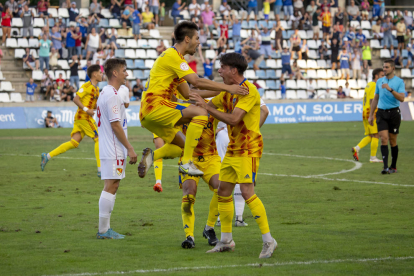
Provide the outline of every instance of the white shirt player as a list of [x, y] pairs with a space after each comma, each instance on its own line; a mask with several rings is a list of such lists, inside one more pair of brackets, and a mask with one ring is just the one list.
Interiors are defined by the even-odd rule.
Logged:
[[129, 93], [130, 92], [127, 86], [123, 85], [121, 85], [118, 91], [119, 94], [121, 98], [122, 103], [127, 104], [131, 103], [130, 102]]
[[127, 150], [117, 138], [112, 129], [111, 123], [119, 120], [127, 137], [127, 122], [125, 108], [119, 93], [113, 86], [107, 84], [100, 93], [97, 103], [97, 113], [98, 123], [97, 121], [99, 136], [99, 141], [100, 159], [110, 159], [114, 160], [121, 159], [126, 159], [127, 155]]

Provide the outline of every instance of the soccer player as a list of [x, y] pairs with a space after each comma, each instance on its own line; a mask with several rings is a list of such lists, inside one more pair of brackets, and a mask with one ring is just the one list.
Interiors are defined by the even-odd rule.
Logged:
[[102, 174], [101, 179], [104, 180], [104, 187], [99, 202], [99, 229], [97, 235], [97, 239], [123, 239], [124, 236], [114, 231], [110, 226], [110, 218], [113, 210], [117, 192], [120, 182], [125, 176], [125, 170], [128, 155], [130, 158], [129, 164], [135, 164], [137, 161], [137, 156], [132, 146], [127, 139], [127, 122], [125, 108], [119, 92], [120, 86], [124, 83], [127, 76], [125, 60], [115, 58], [105, 61], [104, 69], [108, 80], [108, 85], [104, 87], [98, 100], [97, 105], [98, 128], [100, 133], [101, 138], [99, 144], [101, 151]]
[[[213, 98], [208, 104], [196, 93], [191, 94], [190, 99], [195, 100], [199, 106], [205, 108], [210, 115], [229, 125], [229, 136], [230, 140], [225, 157], [222, 163], [219, 176], [220, 184], [218, 191], [218, 208], [221, 219], [221, 239], [212, 250], [207, 251], [207, 253], [229, 251], [234, 250], [235, 246], [232, 235], [232, 223], [234, 211], [232, 192], [236, 183], [240, 184], [242, 195], [250, 209], [262, 233], [263, 245], [259, 258], [270, 258], [277, 246], [277, 241], [271, 236], [265, 208], [263, 204], [254, 191], [259, 164], [263, 149], [263, 141], [259, 126], [260, 118], [260, 96], [256, 87], [244, 78], [243, 74], [247, 68], [247, 61], [242, 55], [235, 53], [228, 53], [220, 57], [221, 66], [218, 72], [226, 84], [237, 84], [249, 89], [249, 95], [238, 95], [223, 93]], [[221, 113], [218, 108], [224, 109]]]
[[[370, 108], [370, 112], [368, 121], [372, 127], [374, 124], [374, 112], [378, 105], [378, 110], [376, 114], [376, 121], [379, 135], [381, 139], [381, 150], [383, 162], [383, 167], [382, 174], [397, 173], [397, 167], [398, 150], [397, 139], [401, 121], [400, 102], [404, 102], [405, 90], [405, 85], [403, 80], [395, 75], [395, 62], [391, 59], [386, 59], [383, 64], [383, 69], [385, 76], [379, 79], [376, 84], [375, 95]], [[389, 153], [388, 144], [390, 141], [392, 160], [390, 169], [388, 166], [388, 157]]]
[[[162, 186], [162, 177], [163, 163], [163, 159], [160, 158], [160, 159], [154, 161], [154, 172], [156, 180], [156, 184], [153, 187], [154, 191], [158, 192], [159, 193], [163, 191]], [[165, 144], [163, 139], [159, 137], [155, 134], [153, 134], [153, 141], [156, 149], [162, 148], [161, 147]]]
[[78, 147], [80, 142], [84, 137], [86, 135], [93, 139], [95, 143], [95, 153], [98, 170], [97, 175], [101, 178], [101, 173], [99, 151], [99, 145], [98, 130], [95, 122], [93, 118], [99, 94], [98, 82], [102, 81], [102, 73], [99, 65], [91, 65], [87, 70], [88, 77], [90, 75], [90, 80], [81, 86], [73, 101], [78, 107], [77, 111], [74, 118], [74, 125], [71, 134], [71, 141], [62, 144], [51, 152], [41, 154], [41, 168], [43, 172], [46, 165], [49, 160], [54, 157], [67, 151]]
[[[216, 141], [218, 153], [223, 162], [227, 149], [229, 143], [229, 139], [227, 126], [224, 122], [219, 122], [217, 126], [216, 135]], [[236, 217], [234, 226], [241, 227], [248, 226], [248, 224], [244, 221], [243, 216], [245, 204], [240, 188], [240, 184], [236, 184], [234, 191], [234, 199], [235, 211]], [[269, 110], [263, 100], [261, 98], [260, 111], [260, 121], [259, 126], [261, 128], [269, 114]], [[217, 225], [221, 225], [220, 216], [217, 221]]]
[[[378, 79], [383, 77], [384, 75], [382, 68], [378, 68], [373, 71], [372, 83], [371, 81], [366, 85], [363, 101], [363, 122], [365, 130], [365, 137], [360, 141], [358, 145], [352, 148], [353, 157], [357, 161], [359, 161], [359, 152], [362, 148], [371, 143], [371, 150], [370, 163], [384, 162], [376, 157], [379, 141], [378, 129], [375, 121], [372, 127], [368, 122], [370, 111], [370, 107], [375, 95], [376, 83]], [[374, 118], [377, 111], [374, 111]]]
[[[201, 78], [191, 69], [184, 58], [186, 54], [194, 55], [199, 45], [199, 28], [194, 22], [184, 21], [176, 25], [174, 32], [176, 44], [162, 53], [155, 62], [151, 70], [141, 101], [140, 117], [141, 125], [164, 140], [165, 145], [153, 152], [148, 148], [144, 149], [138, 168], [139, 176], [144, 178], [154, 160], [179, 157], [183, 151], [182, 162], [179, 166], [179, 170], [183, 173], [198, 177], [203, 174], [192, 162], [193, 153], [203, 130], [208, 120], [207, 111], [199, 107], [185, 103], [172, 103], [171, 98], [181, 79], [183, 79], [197, 88], [215, 91], [227, 91], [234, 94], [247, 94], [247, 88], [236, 85], [228, 85]], [[179, 126], [189, 122], [186, 140], [180, 131]], [[179, 87], [179, 91], [186, 99], [190, 95], [187, 95]]]

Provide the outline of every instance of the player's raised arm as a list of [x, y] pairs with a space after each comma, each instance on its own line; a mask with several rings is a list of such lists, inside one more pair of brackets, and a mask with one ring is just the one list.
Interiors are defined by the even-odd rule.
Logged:
[[73, 100], [73, 101], [78, 107], [86, 112], [89, 116], [93, 117], [94, 115], [95, 110], [93, 109], [89, 109], [83, 105], [81, 101], [80, 97], [76, 92], [76, 95]]
[[262, 126], [266, 120], [269, 114], [269, 110], [265, 103], [264, 102], [261, 104], [260, 111], [260, 121], [259, 126], [262, 127]]
[[192, 84], [195, 87], [200, 89], [216, 91], [226, 91], [233, 94], [243, 95], [247, 95], [249, 90], [245, 87], [236, 84], [232, 85], [227, 85], [223, 83], [219, 83], [212, 81], [208, 79], [200, 78], [197, 74], [193, 73], [195, 74], [190, 74], [184, 77], [184, 78], [187, 82]]

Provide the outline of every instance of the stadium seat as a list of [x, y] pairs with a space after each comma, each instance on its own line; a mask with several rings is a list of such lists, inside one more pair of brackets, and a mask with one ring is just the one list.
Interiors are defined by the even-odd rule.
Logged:
[[317, 64], [318, 68], [324, 69], [329, 68], [327, 65], [326, 61], [322, 59], [318, 59], [320, 60], [317, 60]]
[[317, 79], [317, 75], [315, 70], [307, 70], [307, 77], [310, 79]]
[[67, 75], [66, 71], [62, 70], [56, 70], [54, 74], [54, 78], [52, 79], [56, 79], [55, 80], [59, 78], [59, 74], [62, 74], [62, 78], [65, 79], [70, 77], [67, 77]]
[[[317, 50], [309, 50], [308, 53], [308, 58], [313, 59], [319, 59], [319, 56], [317, 52], [315, 51]], [[308, 67], [309, 69], [309, 66]]]
[[304, 90], [298, 90], [297, 93], [297, 98], [300, 99], [308, 99], [308, 96], [306, 91]]
[[146, 51], [147, 58], [153, 59], [157, 59], [158, 55], [159, 54], [155, 51], [157, 50], [150, 49]]
[[302, 30], [298, 30], [300, 31], [298, 32], [301, 39], [307, 39], [307, 35], [306, 31]]
[[41, 80], [43, 75], [42, 71], [38, 70], [33, 70], [32, 73], [32, 78], [35, 80]]
[[6, 47], [15, 48], [17, 48], [18, 47], [17, 42], [18, 41], [14, 38], [7, 38], [6, 41]]
[[337, 94], [331, 93], [329, 93], [329, 98], [332, 99], [337, 99]]
[[297, 85], [295, 80], [286, 80], [286, 88], [291, 89], [297, 89]]
[[9, 94], [7, 93], [0, 93], [0, 102], [6, 103], [10, 102]]
[[118, 58], [125, 58], [125, 50], [123, 49], [116, 49], [115, 52], [115, 56]]
[[33, 36], [35, 37], [39, 37], [42, 31], [41, 28], [34, 28], [33, 31]]
[[18, 59], [22, 59], [25, 54], [25, 50], [23, 49], [15, 49], [15, 55], [14, 57]]
[[159, 39], [162, 38], [160, 34], [158, 29], [153, 29], [149, 31], [149, 36], [151, 36], [151, 37]]
[[23, 27], [23, 22], [21, 18], [19, 17], [16, 17], [12, 18], [11, 26], [13, 27], [17, 27], [19, 28]]
[[257, 85], [258, 83], [260, 87], [264, 89], [268, 89], [267, 85], [266, 87], [266, 82], [263, 80], [258, 80], [257, 83]]
[[120, 28], [122, 27], [118, 19], [109, 19], [109, 26], [113, 28]]
[[358, 89], [359, 87], [356, 81], [357, 80], [351, 79], [348, 80], [349, 86], [351, 89]]
[[[154, 39], [149, 39], [148, 42], [148, 46], [151, 48], [155, 49], [157, 48], [159, 44], [158, 40]], [[168, 48], [167, 45], [166, 47]]]
[[276, 92], [271, 90], [267, 91], [266, 90], [264, 97], [265, 99], [272, 100], [276, 100], [278, 99], [276, 95]]
[[275, 81], [273, 80], [266, 80], [266, 85], [267, 89], [271, 89], [273, 90], [278, 89], [278, 88]]
[[362, 89], [366, 89], [365, 88], [367, 85], [367, 81], [363, 79], [358, 79], [360, 80], [357, 80], [358, 87]]
[[289, 99], [297, 99], [297, 95], [295, 90], [287, 90], [286, 93], [286, 98]]
[[367, 30], [363, 30], [362, 32], [365, 36], [367, 40], [371, 39], [371, 35], [369, 31]]
[[351, 21], [350, 24], [351, 27], [356, 27], [354, 28], [359, 29], [361, 27], [360, 22], [355, 20], [356, 21]]
[[335, 80], [329, 79], [327, 85], [329, 88], [330, 89], [337, 89], [338, 87], [337, 81]]
[[276, 60], [274, 59], [267, 59], [266, 62], [266, 66], [267, 68], [271, 68], [275, 69], [276, 67]]
[[105, 18], [101, 18], [103, 19], [100, 19], [99, 26], [100, 27], [108, 28], [109, 26], [109, 20]]
[[211, 59], [215, 59], [213, 58], [217, 55], [216, 54], [214, 50], [206, 50], [205, 57]]
[[103, 82], [99, 82], [98, 85], [99, 89], [101, 90], [107, 85], [109, 84], [105, 81], [101, 81]]
[[412, 78], [411, 72], [410, 69], [403, 68], [402, 70], [401, 68], [401, 77], [404, 78]]
[[59, 8], [58, 11], [58, 16], [64, 18], [69, 18], [69, 16], [68, 9], [66, 8]]
[[307, 62], [307, 68], [312, 69], [317, 69], [318, 67], [317, 62], [314, 60], [312, 60], [308, 59]]
[[256, 77], [259, 79], [266, 79], [266, 72], [263, 70], [257, 70], [256, 73]]
[[266, 70], [266, 78], [269, 79], [274, 79], [278, 78], [276, 76], [276, 71], [271, 69], [272, 70]]
[[3, 81], [1, 82], [0, 91], [6, 91], [11, 92], [9, 91], [13, 91], [16, 90], [12, 88], [12, 86], [11, 82], [7, 81]]
[[254, 70], [246, 70], [245, 73], [245, 78], [249, 80], [253, 80], [258, 78], [257, 77]]
[[358, 89], [358, 97], [362, 99], [363, 97], [364, 99], [365, 90], [364, 89], [360, 89], [359, 91]]
[[79, 14], [83, 17], [88, 17], [89, 13], [89, 9], [87, 8], [80, 8], [79, 10]]
[[327, 80], [317, 80], [317, 84], [318, 88], [324, 89], [328, 88], [326, 81]]
[[308, 30], [306, 31], [307, 35], [307, 39], [313, 39], [313, 30]]
[[135, 50], [133, 49], [125, 49], [125, 57], [132, 58], [130, 59], [135, 59], [137, 57], [136, 54]]
[[144, 59], [148, 58], [147, 57], [147, 55], [146, 50], [141, 49], [137, 49], [136, 52], [136, 57], [139, 58], [137, 57]]
[[154, 64], [154, 60], [150, 60], [149, 59], [145, 60], [145, 67], [151, 69], [152, 68]]
[[414, 89], [414, 79], [412, 79], [412, 83], [411, 85]]
[[22, 98], [21, 93], [11, 93], [10, 96], [10, 101], [13, 102], [24, 102], [24, 100]]
[[126, 42], [126, 47], [129, 48], [138, 48], [138, 45], [136, 40], [134, 39], [128, 39]]
[[306, 80], [297, 80], [297, 88], [300, 89], [307, 89], [308, 86]]
[[138, 78], [140, 79], [144, 79], [144, 74], [142, 70], [134, 70], [133, 73], [134, 79]]
[[69, 70], [70, 68], [67, 60], [58, 60], [58, 65], [62, 67], [60, 68], [63, 70]]
[[371, 25], [370, 21], [361, 21], [361, 28], [367, 30], [371, 30]]
[[[86, 74], [85, 70], [78, 70], [78, 73], [79, 79], [84, 81], [86, 78]], [[80, 84], [79, 84], [80, 86], [82, 85]]]
[[264, 89], [262, 88], [258, 88], [258, 91], [260, 95], [260, 97], [263, 97], [264, 93]]
[[144, 69], [145, 69], [145, 65], [144, 60], [140, 59], [136, 60], [135, 61], [135, 68]]
[[221, 65], [219, 60], [216, 60], [214, 66], [215, 69], [219, 69], [221, 66]]
[[[322, 69], [318, 69], [320, 70], [317, 70], [317, 78], [320, 79], [326, 79], [327, 77], [326, 70]], [[319, 60], [318, 61], [319, 63]]]
[[[146, 69], [148, 70], [144, 70], [144, 78], [147, 79], [149, 78], [150, 74], [150, 70]], [[145, 82], [146, 84], [146, 81]], [[145, 88], [145, 85], [144, 86]]]
[[380, 58], [391, 58], [391, 55], [389, 49], [381, 49], [380, 52]]
[[28, 41], [28, 45], [29, 43], [28, 47], [32, 48], [36, 48], [39, 47], [39, 40], [36, 38], [30, 38]]
[[134, 69], [136, 68], [133, 60], [131, 59], [126, 59], [127, 68], [130, 69]]
[[299, 68], [306, 69], [307, 69], [307, 64], [306, 60], [297, 60], [297, 64]]
[[102, 16], [104, 16], [106, 18], [111, 18], [113, 17], [112, 14], [109, 9], [102, 9], [101, 12]]
[[138, 48], [148, 48], [149, 45], [147, 40], [145, 39], [139, 39], [137, 45]]
[[5, 80], [4, 76], [3, 75], [2, 71], [0, 71], [0, 80]]
[[351, 89], [350, 94], [349, 96], [352, 98], [358, 99], [359, 97], [358, 91], [356, 90], [352, 90]]
[[373, 49], [380, 49], [382, 48], [380, 43], [379, 40], [375, 39], [371, 39], [373, 40], [370, 40], [370, 47]]
[[276, 68], [278, 69], [282, 68], [282, 63], [281, 59], [277, 59], [276, 62]]
[[126, 39], [119, 38], [117, 39], [116, 40], [116, 44], [119, 44], [122, 48], [126, 48], [127, 46], [127, 44]]
[[323, 89], [319, 89], [316, 94], [318, 98], [320, 98], [325, 99], [327, 95], [327, 91]]
[[33, 21], [33, 27], [40, 27], [40, 28], [44, 27], [44, 19], [40, 18], [34, 18]]
[[49, 17], [53, 17], [54, 18], [58, 17], [58, 10], [55, 8], [48, 8], [48, 11]]
[[135, 79], [134, 76], [134, 72], [133, 74], [132, 70], [127, 70], [127, 75], [128, 73], [127, 79], [130, 80], [134, 80]]

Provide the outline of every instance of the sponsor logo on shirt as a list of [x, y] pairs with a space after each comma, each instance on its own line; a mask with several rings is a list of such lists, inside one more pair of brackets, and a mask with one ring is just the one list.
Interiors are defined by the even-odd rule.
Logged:
[[112, 111], [114, 114], [118, 114], [119, 111], [118, 106], [113, 106]]
[[186, 71], [190, 68], [189, 67], [187, 63], [186, 62], [182, 62], [180, 65], [181, 70]]

